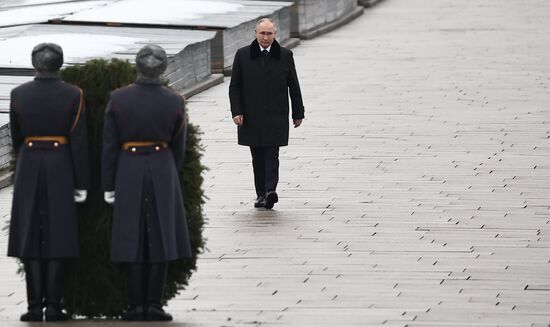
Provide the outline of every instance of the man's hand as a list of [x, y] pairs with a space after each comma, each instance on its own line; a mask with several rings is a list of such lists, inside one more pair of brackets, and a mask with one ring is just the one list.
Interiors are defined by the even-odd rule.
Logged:
[[294, 128], [300, 127], [299, 126], [301, 125], [302, 121], [302, 119], [295, 119], [293, 120]]
[[109, 192], [104, 192], [104, 201], [109, 204], [113, 204], [115, 201], [115, 191], [107, 191]]
[[238, 115], [234, 117], [233, 118], [233, 122], [238, 126], [242, 126], [243, 124], [243, 115]]
[[76, 189], [74, 192], [74, 201], [77, 203], [82, 203], [86, 201], [87, 195], [87, 191], [85, 190], [80, 190]]

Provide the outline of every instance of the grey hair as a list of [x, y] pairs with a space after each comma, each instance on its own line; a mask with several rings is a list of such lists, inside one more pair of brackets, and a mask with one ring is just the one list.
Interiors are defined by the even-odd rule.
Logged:
[[255, 30], [257, 30], [258, 26], [262, 23], [267, 22], [269, 22], [274, 25], [273, 26], [276, 33], [277, 31], [277, 27], [275, 23], [272, 19], [267, 17], [262, 17], [264, 18], [259, 19], [256, 24], [255, 26]]

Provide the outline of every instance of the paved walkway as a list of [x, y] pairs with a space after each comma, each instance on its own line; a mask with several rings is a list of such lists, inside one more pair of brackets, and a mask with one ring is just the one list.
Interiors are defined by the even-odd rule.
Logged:
[[[550, 321], [550, 88], [550, 3], [545, 0], [506, 1], [498, 0], [387, 0], [350, 24], [311, 41], [304, 41], [294, 51], [306, 105], [306, 119], [300, 128], [291, 131], [291, 146], [282, 149], [280, 201], [273, 211], [252, 209], [254, 195], [248, 149], [236, 145], [236, 137], [228, 109], [228, 81], [190, 99], [190, 118], [204, 130], [205, 164], [210, 168], [204, 183], [209, 200], [205, 207], [209, 251], [203, 255], [187, 290], [169, 304], [178, 326], [547, 326]], [[0, 324], [23, 327], [16, 319], [24, 309], [24, 287], [12, 259], [0, 258]], [[8, 219], [11, 189], [0, 191], [1, 216]], [[5, 250], [4, 236], [0, 241]]]

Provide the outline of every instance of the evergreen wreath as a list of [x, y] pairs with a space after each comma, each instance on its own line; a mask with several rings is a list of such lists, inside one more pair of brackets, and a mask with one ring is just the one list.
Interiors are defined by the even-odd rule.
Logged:
[[[82, 254], [72, 265], [67, 275], [64, 293], [64, 305], [69, 313], [87, 317], [118, 317], [128, 304], [126, 274], [121, 264], [109, 261], [112, 214], [112, 206], [104, 202], [100, 184], [102, 135], [104, 111], [111, 91], [134, 82], [136, 75], [135, 66], [125, 61], [113, 59], [111, 61], [99, 60], [92, 60], [83, 65], [73, 66], [63, 69], [60, 74], [64, 81], [78, 86], [83, 90], [86, 107], [91, 174], [91, 185], [86, 202], [78, 205], [80, 249]], [[203, 150], [200, 144], [201, 133], [197, 127], [188, 123], [187, 143], [184, 163], [180, 171], [180, 179], [188, 223], [192, 250], [192, 259], [170, 262], [164, 294], [164, 302], [176, 296], [180, 290], [184, 289], [196, 266], [197, 256], [204, 250], [205, 240], [202, 236], [203, 227], [205, 222], [202, 213], [205, 197], [202, 187], [203, 180], [202, 173], [207, 168], [200, 163]]]

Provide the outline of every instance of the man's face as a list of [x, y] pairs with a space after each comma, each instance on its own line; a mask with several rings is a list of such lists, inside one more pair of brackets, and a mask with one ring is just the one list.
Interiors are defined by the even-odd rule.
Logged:
[[259, 44], [264, 48], [266, 48], [270, 46], [273, 42], [275, 38], [276, 32], [273, 23], [266, 21], [259, 24], [256, 29], [256, 37]]

